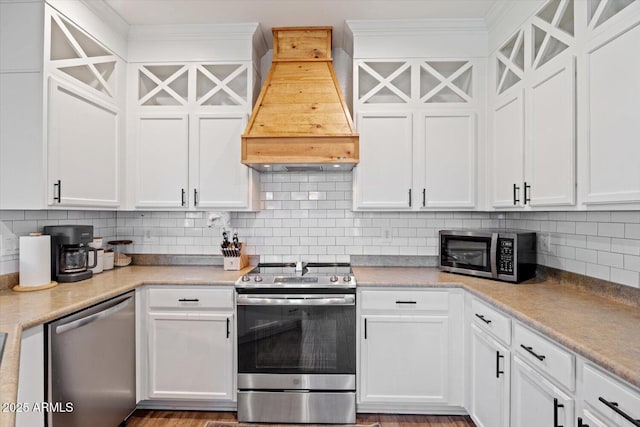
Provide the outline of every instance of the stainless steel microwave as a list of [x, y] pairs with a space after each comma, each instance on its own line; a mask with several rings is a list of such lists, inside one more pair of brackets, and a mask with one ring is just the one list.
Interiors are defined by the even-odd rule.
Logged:
[[517, 283], [535, 277], [537, 261], [536, 256], [536, 232], [503, 229], [503, 230], [482, 229], [478, 230], [440, 230], [440, 270]]

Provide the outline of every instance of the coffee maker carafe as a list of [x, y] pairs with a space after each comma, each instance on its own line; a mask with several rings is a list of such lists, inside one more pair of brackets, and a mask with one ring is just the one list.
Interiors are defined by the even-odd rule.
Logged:
[[[86, 279], [92, 277], [92, 271], [88, 269], [95, 267], [97, 262], [96, 249], [89, 246], [93, 239], [93, 226], [89, 225], [60, 225], [56, 226], [44, 226], [44, 234], [51, 235], [51, 255], [52, 279], [61, 282], [74, 282]], [[93, 261], [94, 265], [88, 265], [89, 257], [89, 251], [94, 251]]]

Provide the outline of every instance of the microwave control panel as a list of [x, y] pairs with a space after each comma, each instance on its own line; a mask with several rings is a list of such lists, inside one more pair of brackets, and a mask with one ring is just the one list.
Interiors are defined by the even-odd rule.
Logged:
[[498, 238], [498, 274], [514, 275], [514, 239], [502, 238]]

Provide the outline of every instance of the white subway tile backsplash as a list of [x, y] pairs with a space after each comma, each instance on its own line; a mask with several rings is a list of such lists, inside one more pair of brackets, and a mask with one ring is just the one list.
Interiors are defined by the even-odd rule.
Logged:
[[610, 280], [610, 267], [597, 264], [586, 264], [586, 275], [600, 279], [605, 280]]
[[624, 224], [616, 223], [598, 223], [598, 236], [620, 237], [624, 237], [625, 233], [624, 228]]
[[640, 287], [640, 273], [638, 272], [626, 270], [615, 268], [611, 268], [610, 277], [610, 281], [617, 283], [638, 288]]

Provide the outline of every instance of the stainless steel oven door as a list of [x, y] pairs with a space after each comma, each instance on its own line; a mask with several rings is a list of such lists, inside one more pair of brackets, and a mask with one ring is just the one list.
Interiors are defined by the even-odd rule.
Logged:
[[312, 294], [307, 290], [303, 293], [259, 294], [237, 294], [238, 332], [238, 374], [254, 374], [355, 375], [356, 365], [356, 327], [355, 294]]

